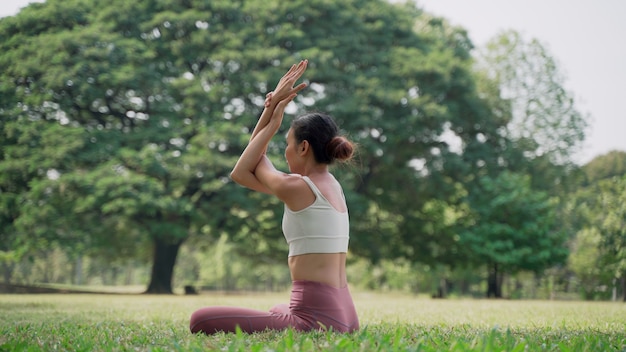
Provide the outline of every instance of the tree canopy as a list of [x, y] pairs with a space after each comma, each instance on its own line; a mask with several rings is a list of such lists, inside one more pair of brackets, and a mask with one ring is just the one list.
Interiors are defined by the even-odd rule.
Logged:
[[[391, 3], [382, 0], [310, 1], [147, 0], [139, 1], [49, 0], [28, 6], [16, 16], [0, 19], [0, 66], [0, 110], [3, 153], [0, 157], [1, 250], [16, 257], [34, 246], [60, 245], [77, 252], [91, 251], [106, 255], [153, 258], [153, 269], [148, 292], [170, 293], [173, 270], [181, 244], [191, 237], [203, 238], [210, 244], [229, 238], [241, 252], [262, 260], [283, 260], [286, 252], [279, 226], [281, 207], [275, 199], [234, 186], [228, 175], [263, 107], [264, 96], [292, 63], [307, 57], [309, 89], [300, 93], [288, 110], [290, 114], [322, 109], [335, 117], [343, 130], [360, 146], [355, 166], [335, 170], [345, 187], [352, 220], [351, 250], [357, 255], [376, 260], [401, 257], [417, 262], [459, 266], [475, 259], [478, 249], [464, 244], [459, 233], [482, 205], [467, 200], [492, 182], [505, 191], [514, 180], [496, 178], [512, 153], [510, 136], [503, 132], [512, 118], [499, 93], [505, 88], [497, 77], [476, 73], [472, 44], [464, 30], [425, 13], [413, 3]], [[562, 140], [577, 141], [580, 125], [568, 101], [541, 115], [551, 124], [556, 123], [555, 109], [564, 108], [574, 122]], [[285, 166], [281, 158], [284, 141], [277, 138], [268, 150], [277, 165]], [[548, 206], [542, 194], [531, 192], [524, 177], [520, 191], [529, 191], [535, 207]], [[558, 144], [550, 161], [561, 161], [569, 155]], [[544, 142], [536, 141], [526, 151], [538, 156]], [[511, 227], [538, 213], [528, 210]], [[550, 67], [547, 54], [538, 55]], [[510, 200], [521, 205], [526, 197]], [[515, 170], [523, 170], [521, 158]]]
[[572, 255], [569, 261], [571, 267], [583, 283], [582, 289], [585, 297], [591, 299], [595, 298], [601, 286], [621, 286], [623, 300], [626, 300], [626, 173], [623, 167], [626, 160], [626, 153], [614, 151], [598, 157], [583, 166], [583, 173], [587, 176], [580, 180], [580, 188], [568, 199], [568, 209], [572, 219], [573, 227], [576, 231], [572, 241]]

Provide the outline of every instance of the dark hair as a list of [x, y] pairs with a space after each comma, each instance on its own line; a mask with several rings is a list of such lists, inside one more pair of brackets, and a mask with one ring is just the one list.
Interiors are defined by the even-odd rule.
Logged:
[[315, 160], [319, 163], [331, 164], [334, 160], [346, 161], [351, 158], [354, 152], [354, 145], [346, 137], [339, 135], [339, 129], [332, 117], [323, 113], [315, 112], [302, 115], [294, 119], [291, 124], [291, 129], [298, 144], [305, 140], [310, 144], [314, 154]]

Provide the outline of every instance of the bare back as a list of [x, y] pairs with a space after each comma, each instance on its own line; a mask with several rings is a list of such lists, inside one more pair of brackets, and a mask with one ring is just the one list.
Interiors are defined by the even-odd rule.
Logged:
[[[288, 262], [292, 280], [299, 280], [321, 282], [337, 288], [341, 288], [347, 286], [347, 279], [345, 270], [346, 258], [346, 253], [311, 253], [302, 255], [290, 256]], [[309, 178], [313, 181], [324, 197], [338, 212], [347, 212], [347, 207], [339, 184], [331, 174], [327, 173], [320, 175], [309, 175]], [[315, 195], [309, 186], [302, 180], [302, 185], [296, 192], [302, 195], [301, 200], [306, 199], [305, 204], [301, 203], [294, 207], [297, 209], [289, 208], [295, 211], [304, 209], [314, 201]]]

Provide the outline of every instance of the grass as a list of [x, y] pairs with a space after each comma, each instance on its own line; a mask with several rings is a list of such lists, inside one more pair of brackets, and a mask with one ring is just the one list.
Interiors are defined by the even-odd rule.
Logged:
[[0, 295], [0, 351], [276, 351], [626, 351], [626, 304], [602, 302], [544, 301], [434, 300], [402, 295], [366, 293], [357, 292], [354, 296], [362, 327], [359, 332], [352, 334], [339, 334], [331, 332], [298, 333], [293, 331], [268, 332], [249, 335], [243, 334], [191, 335], [188, 331], [188, 317], [197, 308], [208, 305], [235, 305], [263, 309], [288, 299], [288, 294], [169, 296], [83, 294], [51, 295]]

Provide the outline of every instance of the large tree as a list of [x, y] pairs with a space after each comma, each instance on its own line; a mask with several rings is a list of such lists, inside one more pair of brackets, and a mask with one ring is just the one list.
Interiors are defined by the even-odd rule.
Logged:
[[[2, 72], [2, 114], [6, 124], [3, 131], [14, 143], [5, 149], [2, 166], [14, 176], [9, 181], [24, 179], [20, 188], [7, 186], [8, 193], [24, 199], [18, 216], [11, 216], [24, 234], [37, 235], [28, 243], [41, 243], [41, 237], [70, 247], [81, 243], [107, 251], [117, 247], [117, 255], [136, 255], [144, 250], [141, 244], [152, 245], [153, 269], [148, 293], [170, 293], [174, 265], [180, 244], [192, 233], [215, 233], [214, 228], [224, 228], [233, 200], [241, 191], [230, 184], [227, 177], [237, 151], [230, 144], [238, 139], [245, 125], [232, 123], [230, 112], [256, 114], [259, 106], [242, 104], [243, 99], [262, 99], [266, 87], [247, 85], [235, 72], [240, 65], [265, 68], [271, 74], [271, 60], [281, 57], [280, 50], [246, 56], [256, 65], [238, 59], [242, 48], [241, 37], [228, 41], [224, 35], [216, 42], [214, 32], [240, 33], [244, 22], [241, 8], [227, 1], [213, 2], [199, 11], [191, 4], [149, 1], [137, 2], [51, 1], [30, 6], [15, 17], [3, 19], [0, 26], [3, 39]], [[209, 31], [212, 21], [217, 28]], [[68, 241], [76, 236], [80, 241]], [[250, 77], [249, 82], [261, 81]]]
[[[232, 184], [227, 176], [261, 110], [264, 96], [290, 64], [302, 58], [311, 59], [307, 75], [311, 87], [299, 95], [294, 108], [327, 110], [360, 146], [356, 167], [337, 170], [345, 186], [351, 209], [354, 252], [374, 259], [401, 255], [416, 261], [462, 264], [464, 258], [448, 214], [463, 213], [462, 195], [498, 161], [501, 135], [497, 134], [503, 120], [494, 120], [488, 103], [479, 95], [472, 72], [471, 43], [463, 30], [449, 27], [443, 20], [423, 14], [414, 4], [392, 4], [382, 0], [310, 1], [151, 0], [139, 1], [52, 0], [30, 5], [16, 16], [0, 20], [2, 81], [0, 109], [7, 146], [0, 167], [11, 175], [2, 184], [2, 197], [19, 209], [2, 215], [31, 243], [40, 243], [28, 235], [69, 246], [84, 246], [137, 255], [152, 245], [153, 273], [147, 292], [171, 292], [171, 276], [180, 244], [192, 235], [216, 238], [226, 233], [242, 250], [264, 260], [282, 258], [287, 252], [276, 249], [281, 240], [279, 230], [280, 205], [274, 199], [251, 193]], [[284, 143], [278, 140], [269, 147], [271, 155], [281, 155]]]

